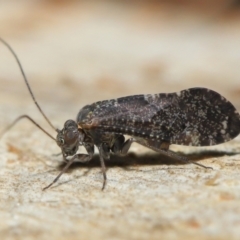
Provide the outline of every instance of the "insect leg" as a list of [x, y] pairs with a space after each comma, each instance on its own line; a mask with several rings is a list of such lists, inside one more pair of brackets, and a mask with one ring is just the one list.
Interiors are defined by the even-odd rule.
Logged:
[[50, 155], [56, 157], [62, 155], [62, 152], [54, 154]]
[[118, 155], [126, 155], [133, 142], [135, 142], [137, 141], [133, 138], [131, 138], [126, 141], [125, 140], [124, 136], [122, 135], [120, 135], [115, 141], [113, 146], [112, 149], [113, 152]]
[[169, 150], [158, 149], [160, 150], [158, 152], [162, 153], [166, 155], [182, 162], [187, 163], [195, 164], [196, 165], [202, 167], [206, 169], [210, 169], [213, 170], [213, 168], [211, 167], [206, 166], [202, 164], [195, 162], [192, 161], [185, 157], [177, 155], [177, 154]]
[[[84, 162], [81, 158], [77, 158], [73, 161], [76, 162], [84, 163], [91, 160], [94, 153], [94, 145], [90, 144], [85, 144], [84, 146], [89, 156], [90, 154], [91, 158], [88, 159], [90, 160], [84, 160]], [[60, 154], [54, 154], [54, 156], [57, 156], [61, 154], [63, 155], [63, 160], [66, 164], [67, 163], [72, 159], [66, 159], [68, 158], [64, 155], [65, 154], [61, 152]]]
[[189, 163], [197, 165], [206, 169], [213, 169], [212, 167], [208, 167], [199, 163], [195, 162], [194, 162], [183, 156], [180, 156], [173, 152], [169, 150], [170, 143], [165, 141], [163, 141], [160, 143], [158, 143], [152, 140], [148, 140], [144, 141], [137, 141], [138, 143], [147, 147], [153, 150], [162, 154], [170, 157], [177, 160], [185, 163]]
[[63, 173], [65, 173], [72, 163], [76, 161], [82, 163], [87, 162], [91, 160], [94, 153], [94, 147], [90, 148], [86, 148], [86, 149], [88, 152], [88, 154], [77, 154], [75, 155], [70, 159], [62, 170], [53, 181], [52, 183], [47, 186], [43, 188], [43, 191], [47, 189], [53, 185], [55, 183], [56, 183]]
[[106, 172], [105, 160], [111, 159], [110, 158], [110, 150], [107, 144], [106, 143], [102, 143], [99, 147], [98, 145], [100, 160], [103, 176], [103, 183], [102, 190], [104, 190], [104, 187], [105, 189], [107, 179]]

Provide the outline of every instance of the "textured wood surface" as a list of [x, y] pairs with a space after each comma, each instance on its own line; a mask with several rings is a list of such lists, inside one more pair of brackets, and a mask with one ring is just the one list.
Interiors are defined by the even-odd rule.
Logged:
[[[64, 1], [7, 1], [0, 4], [0, 35], [9, 42], [19, 56], [33, 90], [40, 104], [55, 126], [61, 129], [66, 119], [75, 119], [80, 108], [86, 104], [100, 100], [142, 93], [174, 92], [191, 87], [208, 87], [222, 94], [240, 110], [240, 51], [239, 12], [221, 8], [209, 10], [170, 5], [118, 4], [73, 1], [71, 5]], [[94, 156], [93, 161], [86, 165], [76, 164], [52, 187], [43, 193], [42, 188], [49, 184], [64, 166], [61, 162], [61, 157], [52, 155], [59, 152], [57, 144], [25, 120], [19, 123], [0, 140], [0, 239], [165, 239], [239, 239], [240, 232], [240, 136], [232, 141], [221, 145], [205, 148], [172, 146], [171, 149], [202, 164], [213, 167], [214, 170], [207, 170], [191, 165], [184, 165], [154, 153], [136, 144], [132, 146], [130, 154], [123, 158], [112, 156], [111, 161], [106, 163], [108, 180], [105, 191], [101, 191], [102, 177], [98, 155]], [[46, 123], [36, 109], [27, 91], [15, 61], [7, 49], [0, 43], [0, 125], [2, 130], [18, 116], [22, 114], [29, 114], [54, 136], [57, 135]]]

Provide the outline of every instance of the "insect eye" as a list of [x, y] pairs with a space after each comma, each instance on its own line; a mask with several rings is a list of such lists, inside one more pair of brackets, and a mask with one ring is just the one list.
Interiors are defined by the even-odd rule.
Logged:
[[73, 131], [69, 132], [66, 134], [66, 136], [69, 140], [75, 138], [76, 136], [75, 132], [71, 132]]
[[64, 128], [77, 128], [77, 125], [75, 121], [71, 120], [67, 120], [64, 125]]
[[59, 140], [58, 140], [61, 145], [64, 145], [64, 139], [63, 138], [59, 138]]

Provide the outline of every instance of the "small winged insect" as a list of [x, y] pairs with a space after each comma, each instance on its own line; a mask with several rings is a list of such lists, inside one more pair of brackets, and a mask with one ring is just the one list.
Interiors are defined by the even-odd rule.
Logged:
[[[61, 175], [65, 172], [74, 161], [87, 162], [92, 159], [94, 152], [94, 144], [98, 148], [103, 177], [103, 190], [106, 183], [106, 173], [105, 160], [110, 159], [110, 152], [120, 155], [126, 155], [132, 143], [135, 142], [162, 154], [169, 156], [186, 163], [191, 163], [206, 168], [210, 168], [201, 164], [191, 161], [184, 156], [180, 156], [169, 150], [169, 145], [174, 144], [192, 146], [208, 146], [220, 144], [229, 141], [237, 136], [240, 132], [240, 115], [231, 103], [218, 93], [212, 90], [204, 88], [191, 88], [179, 92], [128, 96], [120, 98], [102, 101], [97, 102], [82, 108], [79, 112], [76, 120], [67, 120], [62, 130], [55, 129], [38, 104], [33, 94], [21, 65], [16, 55], [10, 46], [2, 39], [0, 39], [3, 44], [5, 44], [14, 56], [19, 66], [32, 99], [43, 116], [52, 128], [57, 131], [56, 143], [60, 148], [66, 165], [53, 182], [43, 189], [44, 190], [48, 188], [59, 179]], [[4, 132], [8, 130], [18, 121], [23, 118], [27, 118], [40, 129], [50, 137], [55, 140], [52, 136], [27, 115], [22, 115], [15, 120]], [[84, 146], [88, 154], [77, 153], [80, 146]], [[124, 135], [129, 135], [132, 137], [125, 141]]]

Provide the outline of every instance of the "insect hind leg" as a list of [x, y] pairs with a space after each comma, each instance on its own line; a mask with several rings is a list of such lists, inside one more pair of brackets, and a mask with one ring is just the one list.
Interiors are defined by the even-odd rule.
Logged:
[[202, 164], [192, 161], [187, 158], [183, 156], [181, 156], [169, 150], [170, 143], [166, 141], [158, 142], [151, 140], [146, 140], [144, 141], [137, 141], [138, 143], [151, 149], [164, 155], [174, 159], [185, 163], [189, 163], [194, 164], [198, 166], [202, 167], [206, 169], [213, 169], [212, 167], [208, 167]]

